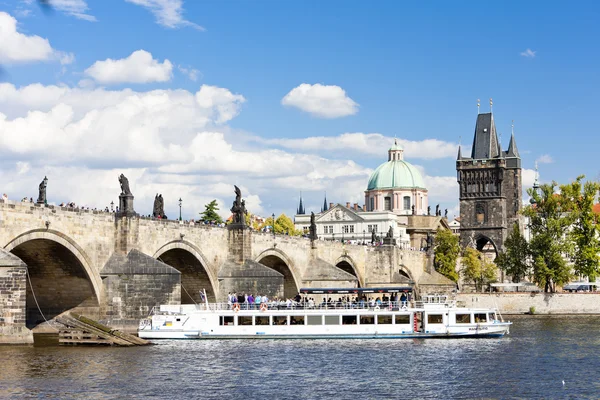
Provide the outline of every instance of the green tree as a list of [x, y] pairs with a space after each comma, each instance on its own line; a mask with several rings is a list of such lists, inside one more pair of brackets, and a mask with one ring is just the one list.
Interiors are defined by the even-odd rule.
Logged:
[[529, 226], [531, 234], [531, 239], [529, 245], [530, 252], [533, 263], [534, 281], [547, 292], [554, 292], [557, 284], [561, 285], [570, 281], [570, 268], [564, 256], [571, 254], [571, 247], [566, 233], [571, 225], [572, 214], [568, 213], [561, 195], [556, 194], [557, 184], [553, 182], [549, 184], [542, 184], [539, 192], [528, 188], [528, 193], [532, 199], [532, 204], [524, 208], [523, 215], [529, 218]]
[[570, 214], [572, 226], [568, 231], [567, 237], [571, 242], [572, 247], [571, 258], [572, 263], [575, 274], [587, 276], [592, 281], [599, 275], [600, 253], [600, 246], [599, 227], [596, 223], [596, 216], [593, 210], [594, 201], [596, 195], [600, 189], [600, 185], [596, 182], [581, 182], [585, 177], [582, 175], [570, 184], [561, 186], [561, 198], [566, 210]]
[[440, 228], [436, 234], [434, 242], [434, 269], [454, 282], [458, 282], [459, 275], [456, 270], [456, 263], [460, 253], [459, 238], [449, 230]]
[[297, 236], [302, 234], [302, 231], [294, 229], [296, 228], [292, 220], [284, 214], [281, 214], [275, 221], [275, 234], [287, 234], [291, 236]]
[[211, 202], [205, 205], [205, 212], [200, 213], [202, 221], [207, 222], [213, 222], [219, 224], [223, 222], [221, 216], [216, 212], [219, 210], [216, 199], [211, 201]]
[[475, 284], [476, 290], [481, 291], [483, 290], [483, 286], [496, 281], [496, 275], [497, 269], [496, 265], [492, 262], [480, 252], [474, 248], [468, 247], [463, 252], [461, 273], [464, 279], [472, 282]]
[[531, 267], [529, 249], [528, 243], [522, 234], [517, 223], [515, 223], [511, 232], [505, 242], [505, 251], [499, 254], [495, 261], [499, 268], [501, 269], [511, 276], [514, 283], [520, 283], [531, 271]]

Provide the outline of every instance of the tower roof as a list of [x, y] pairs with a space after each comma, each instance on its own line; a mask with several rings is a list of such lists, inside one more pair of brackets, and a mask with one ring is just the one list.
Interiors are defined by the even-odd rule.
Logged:
[[506, 157], [513, 157], [520, 158], [516, 143], [514, 136], [514, 134], [512, 134], [511, 137]]
[[501, 151], [496, 131], [496, 129], [492, 113], [478, 114], [471, 156], [472, 159], [486, 159], [495, 158], [501, 155]]

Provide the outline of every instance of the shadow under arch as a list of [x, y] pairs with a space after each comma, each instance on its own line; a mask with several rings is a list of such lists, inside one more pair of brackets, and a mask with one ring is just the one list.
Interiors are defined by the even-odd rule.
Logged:
[[298, 279], [298, 274], [292, 261], [283, 251], [275, 248], [271, 248], [262, 252], [256, 257], [256, 261], [280, 273], [284, 276], [284, 298], [292, 298], [299, 292], [300, 286], [300, 282]]
[[[104, 289], [100, 275], [92, 266], [91, 261], [82, 248], [72, 239], [59, 231], [48, 229], [35, 229], [20, 234], [3, 248], [18, 257], [27, 264], [30, 281], [27, 285], [26, 305], [27, 315], [26, 325], [31, 329], [46, 319], [50, 319], [63, 312], [77, 308], [78, 312], [83, 313], [93, 318], [100, 318], [100, 305], [104, 303]], [[41, 315], [37, 303], [41, 311]]]
[[156, 251], [152, 257], [167, 264], [181, 272], [181, 282], [182, 286], [181, 295], [181, 304], [188, 304], [199, 303], [202, 301], [200, 297], [200, 291], [205, 289], [209, 302], [216, 302], [218, 286], [217, 280], [209, 266], [208, 261], [199, 248], [192, 243], [184, 240], [175, 240], [165, 244]]
[[358, 287], [364, 287], [364, 281], [355, 266], [356, 265], [354, 261], [350, 256], [346, 255], [341, 255], [335, 262], [335, 266], [356, 277], [358, 281]]
[[481, 252], [485, 254], [493, 251], [489, 248], [488, 244], [492, 246], [493, 250], [494, 254], [494, 260], [498, 256], [499, 252], [496, 243], [492, 239], [487, 236], [481, 234], [475, 237], [475, 241], [476, 249]]

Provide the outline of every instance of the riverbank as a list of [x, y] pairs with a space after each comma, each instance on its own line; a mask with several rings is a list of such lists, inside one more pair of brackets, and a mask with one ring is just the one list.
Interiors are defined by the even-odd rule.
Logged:
[[456, 299], [467, 307], [498, 308], [502, 314], [522, 314], [529, 313], [531, 307], [535, 307], [535, 314], [543, 314], [547, 315], [558, 314], [565, 314], [600, 315], [600, 293], [553, 293], [533, 292], [531, 293], [463, 293], [457, 294]]

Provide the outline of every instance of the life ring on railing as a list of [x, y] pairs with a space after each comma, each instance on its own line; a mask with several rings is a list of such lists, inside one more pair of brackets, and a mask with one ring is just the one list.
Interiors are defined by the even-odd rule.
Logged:
[[268, 307], [269, 306], [265, 303], [262, 303], [260, 306], [260, 311], [262, 312], [267, 311]]
[[235, 303], [232, 305], [232, 309], [234, 312], [238, 312], [240, 309], [240, 305], [239, 303]]
[[375, 310], [379, 310], [380, 308], [380, 306], [378, 305], [374, 307]]

